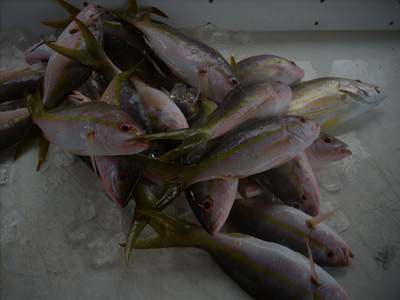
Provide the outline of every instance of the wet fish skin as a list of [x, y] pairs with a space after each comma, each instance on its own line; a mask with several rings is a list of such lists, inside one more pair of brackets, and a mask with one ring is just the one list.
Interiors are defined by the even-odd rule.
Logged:
[[[78, 155], [117, 155], [138, 153], [149, 148], [147, 141], [138, 143], [129, 141], [132, 137], [139, 134], [143, 134], [143, 132], [127, 113], [109, 104], [99, 101], [92, 101], [75, 107], [61, 107], [47, 112], [40, 108], [35, 110], [31, 108], [33, 122], [39, 126], [49, 141], [59, 145], [60, 147]], [[87, 139], [89, 134], [94, 134], [93, 149], [93, 153], [90, 153]]]
[[315, 266], [318, 279], [318, 284], [313, 281], [308, 259], [294, 251], [278, 244], [264, 241], [251, 236], [234, 233], [219, 233], [213, 236], [208, 234], [200, 227], [192, 223], [168, 215], [153, 211], [140, 210], [141, 213], [151, 218], [151, 225], [162, 237], [136, 242], [133, 248], [140, 249], [146, 249], [170, 247], [194, 247], [202, 249], [208, 252], [226, 273], [230, 276], [255, 299], [310, 299], [344, 300], [348, 298], [345, 292], [337, 282], [328, 273], [318, 266]]
[[249, 57], [237, 63], [238, 73], [241, 82], [246, 82], [254, 80], [275, 81], [279, 81], [288, 85], [292, 85], [300, 81], [304, 76], [304, 71], [295, 64], [294, 62], [278, 56], [270, 55], [258, 55]]
[[305, 151], [308, 159], [312, 165], [319, 165], [328, 164], [342, 159], [352, 154], [352, 152], [347, 149], [348, 145], [334, 137], [324, 133], [321, 133], [318, 139], [315, 140], [313, 144], [308, 147]]
[[[56, 107], [70, 91], [76, 88], [86, 80], [92, 71], [88, 68], [73, 60], [53, 50], [48, 62], [48, 67], [45, 74], [43, 87], [44, 91], [43, 99], [43, 103], [46, 109], [51, 109]], [[86, 43], [81, 31], [75, 21], [72, 21], [59, 36], [54, 44], [60, 46], [78, 50], [86, 49]], [[87, 24], [89, 28], [98, 41], [102, 43], [103, 33], [103, 26], [95, 5], [89, 5], [79, 13], [76, 18]]]
[[0, 71], [0, 103], [16, 99], [23, 98], [25, 88], [28, 92], [32, 92], [36, 91], [38, 85], [43, 79], [46, 70], [47, 64], [45, 63], [36, 63], [26, 68], [20, 69], [14, 69], [4, 70]]
[[22, 138], [27, 131], [32, 122], [30, 114], [27, 108], [24, 107], [9, 111], [1, 112], [0, 113], [0, 151], [8, 149], [17, 144]]
[[267, 188], [284, 203], [298, 208], [311, 216], [315, 216], [319, 214], [320, 204], [320, 194], [316, 180], [310, 164], [303, 150], [298, 155], [282, 165], [258, 174], [254, 176], [261, 184]]
[[213, 179], [196, 183], [192, 185], [185, 190], [186, 197], [195, 215], [205, 230], [212, 235], [218, 233], [224, 224], [229, 215], [231, 208], [234, 203], [239, 180], [235, 178], [230, 179]]
[[[25, 57], [25, 61], [29, 63], [31, 63], [37, 61], [47, 62], [49, 59], [53, 50], [47, 46], [44, 42], [43, 40], [24, 51]], [[47, 42], [53, 43], [56, 41], [47, 40]]]
[[304, 82], [292, 88], [293, 96], [292, 101], [288, 104], [288, 108], [285, 114], [295, 114], [304, 116], [313, 120], [324, 126], [329, 126], [341, 123], [355, 117], [379, 104], [386, 96], [383, 90], [378, 86], [362, 82], [358, 80], [354, 80], [342, 78], [326, 77]]
[[321, 266], [332, 266], [337, 267], [350, 265], [350, 258], [355, 256], [350, 248], [339, 235], [326, 225], [322, 223], [318, 224], [315, 228], [310, 228], [306, 222], [312, 218], [301, 211], [286, 205], [271, 202], [263, 197], [254, 197], [247, 200], [243, 199], [235, 202], [232, 208], [229, 220], [235, 224], [242, 232], [267, 241], [278, 243], [302, 254], [308, 257], [308, 250], [305, 240], [309, 243], [315, 263]]
[[139, 164], [123, 156], [95, 156], [96, 167], [102, 179], [105, 189], [112, 199], [122, 208], [127, 206], [133, 195], [134, 191], [141, 179], [144, 171], [143, 167]]
[[[239, 79], [227, 61], [213, 48], [194, 39], [163, 23], [152, 21], [140, 21], [138, 20], [133, 23], [137, 28], [143, 32], [146, 38], [146, 41], [159, 58], [167, 65], [176, 76], [183, 80], [191, 86], [196, 88], [213, 101], [220, 103], [231, 89], [239, 83]], [[207, 84], [203, 84], [201, 78], [204, 74], [207, 79]]]

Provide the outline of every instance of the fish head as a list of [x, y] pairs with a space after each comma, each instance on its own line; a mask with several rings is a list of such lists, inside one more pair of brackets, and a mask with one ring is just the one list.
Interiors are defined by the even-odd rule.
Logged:
[[214, 179], [205, 181], [194, 184], [185, 191], [186, 197], [195, 215], [205, 230], [212, 235], [218, 233], [225, 223], [228, 217], [235, 199], [238, 183], [238, 179]]
[[276, 80], [288, 85], [292, 85], [298, 82], [303, 78], [305, 74], [303, 70], [296, 65], [294, 61], [292, 61], [282, 58], [278, 58], [276, 62], [275, 70], [275, 76]]
[[112, 199], [122, 208], [127, 206], [133, 195], [133, 193], [143, 174], [144, 168], [139, 164], [123, 156], [96, 156], [95, 158], [97, 167], [103, 182], [105, 189]]
[[314, 230], [310, 234], [310, 238], [319, 241], [323, 245], [313, 250], [314, 255], [313, 256], [316, 263], [323, 266], [348, 266], [350, 263], [350, 259], [355, 256], [350, 248], [340, 236], [325, 226], [320, 226], [324, 224], [321, 224], [316, 226]]
[[282, 116], [282, 119], [286, 127], [286, 131], [291, 134], [291, 142], [295, 149], [299, 149], [299, 145], [301, 145], [301, 148], [307, 147], [319, 136], [320, 132], [320, 125], [314, 121], [310, 119], [300, 116], [291, 116]]
[[339, 83], [338, 90], [348, 95], [361, 104], [368, 107], [372, 107], [378, 105], [382, 100], [386, 98], [386, 95], [382, 88], [378, 86], [362, 82], [359, 80], [341, 80]]
[[340, 160], [346, 157], [351, 155], [353, 153], [347, 149], [348, 145], [336, 138], [325, 134], [321, 133], [318, 138], [314, 142], [307, 150], [314, 158], [323, 163], [326, 162], [330, 162]]
[[132, 154], [139, 153], [150, 148], [148, 142], [134, 139], [136, 137], [145, 133], [132, 118], [125, 112], [110, 105], [108, 105], [109, 111], [102, 114], [102, 119], [95, 128], [95, 136], [98, 141], [100, 141], [110, 154], [116, 155], [121, 154]]
[[320, 197], [318, 189], [318, 187], [314, 186], [317, 184], [308, 180], [307, 182], [303, 182], [301, 185], [302, 189], [300, 194], [298, 195], [298, 199], [296, 199], [296, 203], [300, 204], [299, 205], [299, 209], [311, 216], [315, 216], [319, 214], [320, 208]]
[[207, 71], [206, 76], [207, 74], [208, 86], [208, 97], [215, 102], [219, 104], [228, 94], [232, 89], [240, 83], [238, 76], [234, 72], [230, 66], [225, 62], [221, 68], [210, 67]]

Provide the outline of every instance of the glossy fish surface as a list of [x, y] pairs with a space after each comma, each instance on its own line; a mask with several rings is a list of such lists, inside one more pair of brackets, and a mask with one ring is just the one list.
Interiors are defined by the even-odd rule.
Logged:
[[279, 81], [288, 85], [292, 85], [300, 81], [304, 76], [304, 71], [293, 62], [284, 58], [272, 55], [257, 55], [244, 59], [237, 63], [238, 73], [241, 82], [246, 82], [254, 80], [275, 81]]
[[338, 124], [355, 117], [360, 114], [367, 111], [380, 103], [386, 96], [382, 89], [378, 86], [362, 82], [358, 80], [354, 80], [342, 78], [326, 77], [304, 82], [292, 88], [293, 97], [285, 114], [294, 114], [303, 116], [311, 119], [322, 125], [328, 126]]
[[10, 111], [0, 112], [0, 151], [7, 149], [11, 147], [21, 140], [28, 128], [31, 123], [31, 117], [29, 112], [27, 108], [23, 107]]
[[296, 209], [289, 206], [277, 203], [273, 203], [261, 197], [258, 197], [245, 200], [236, 201], [232, 209], [229, 220], [233, 222], [242, 232], [267, 241], [278, 243], [303, 254], [308, 257], [308, 250], [305, 240], [309, 243], [315, 263], [322, 266], [348, 266], [350, 263], [350, 258], [354, 256], [352, 251], [342, 238], [326, 225], [322, 223], [317, 224], [315, 228], [311, 228], [306, 222], [312, 218], [310, 216]]

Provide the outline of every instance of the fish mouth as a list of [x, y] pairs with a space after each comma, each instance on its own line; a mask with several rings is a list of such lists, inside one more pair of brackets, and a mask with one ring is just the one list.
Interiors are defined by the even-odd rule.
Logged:
[[349, 266], [350, 265], [350, 261], [349, 258], [354, 258], [354, 255], [352, 251], [350, 250], [352, 249], [348, 249], [344, 247], [343, 246], [342, 251], [344, 255], [345, 261], [345, 266]]
[[352, 155], [352, 152], [348, 149], [346, 148], [349, 146], [345, 145], [343, 145], [339, 147], [338, 146], [337, 151], [338, 153], [342, 154], [343, 158], [344, 157]]
[[222, 214], [220, 212], [217, 218], [214, 222], [210, 224], [209, 229], [209, 233], [212, 235], [214, 235], [218, 233], [223, 226], [225, 222], [224, 223], [224, 218]]

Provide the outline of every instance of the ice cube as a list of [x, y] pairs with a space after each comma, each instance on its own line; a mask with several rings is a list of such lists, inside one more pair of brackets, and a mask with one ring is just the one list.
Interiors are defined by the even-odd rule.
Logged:
[[18, 231], [18, 226], [19, 218], [18, 214], [16, 210], [11, 210], [13, 211], [9, 211], [1, 217], [0, 238], [1, 244], [7, 244], [14, 241], [18, 240], [19, 236]]
[[29, 67], [29, 64], [25, 62], [25, 53], [13, 46], [6, 48], [0, 48], [0, 70], [13, 69], [20, 69], [24, 68]]
[[322, 172], [318, 174], [318, 179], [322, 184], [327, 191], [330, 192], [337, 192], [341, 190], [342, 188], [342, 184], [340, 179], [337, 173], [333, 171], [330, 171], [326, 172]]
[[228, 32], [226, 31], [217, 31], [212, 33], [210, 41], [212, 42], [210, 43], [226, 44], [229, 42], [230, 38], [230, 36]]
[[42, 185], [42, 191], [45, 193], [52, 192], [56, 190], [58, 186], [59, 182], [57, 179], [57, 177], [51, 176], [53, 177], [48, 177]]
[[52, 155], [52, 159], [54, 163], [54, 165], [58, 168], [65, 168], [69, 166], [73, 163], [75, 159], [75, 155], [74, 155], [71, 153], [62, 149], [60, 149]]
[[207, 23], [207, 24], [197, 27], [192, 30], [193, 37], [205, 43], [209, 43], [210, 42], [212, 33], [218, 28], [213, 24], [210, 22]]
[[106, 265], [114, 262], [117, 257], [118, 252], [121, 251], [121, 246], [120, 248], [119, 243], [124, 242], [125, 239], [123, 233], [118, 233], [110, 238], [99, 238], [91, 242], [88, 246], [89, 249], [92, 250], [90, 256], [92, 264], [98, 267]]
[[10, 184], [12, 181], [12, 170], [11, 165], [0, 165], [0, 185], [5, 184]]
[[254, 42], [255, 41], [254, 34], [244, 31], [239, 31], [235, 33], [234, 38], [235, 42], [239, 43], [240, 44], [248, 46], [248, 45], [252, 45]]
[[33, 33], [24, 28], [18, 27], [12, 27], [0, 33], [0, 42], [1, 44], [6, 43], [8, 43], [14, 46], [19, 49], [24, 50], [30, 47], [35, 37]]
[[99, 219], [101, 225], [104, 230], [109, 231], [117, 231], [121, 229], [122, 223], [122, 215], [121, 211], [113, 201], [104, 196], [99, 198], [96, 202], [96, 213]]
[[63, 226], [63, 230], [66, 235], [71, 241], [76, 242], [80, 242], [84, 240], [88, 235], [90, 230], [88, 226], [80, 220], [75, 217], [76, 216], [71, 215], [67, 215], [66, 217], [65, 215], [62, 222]]

